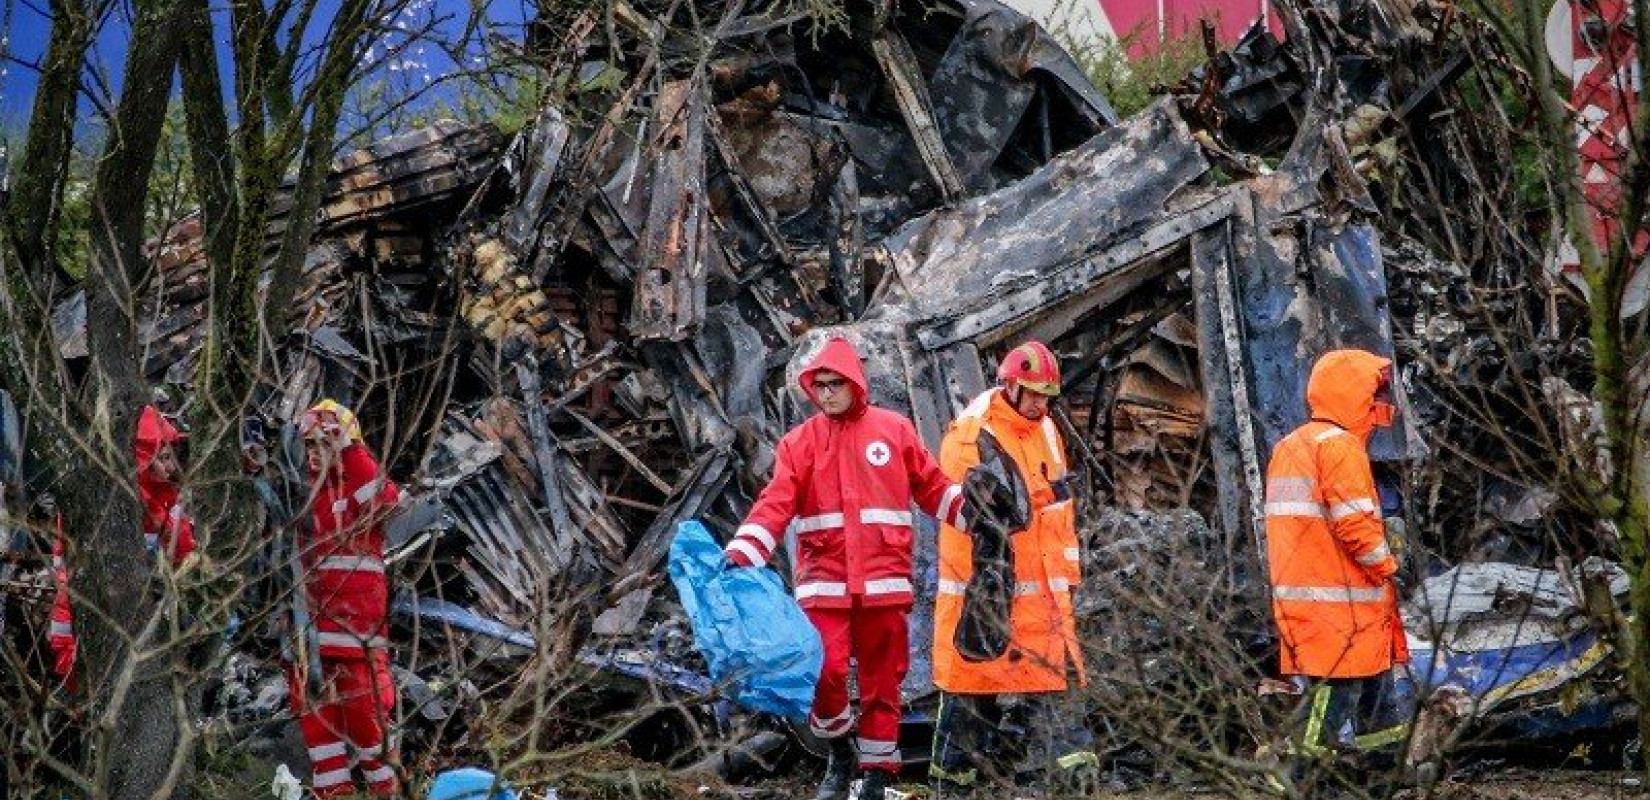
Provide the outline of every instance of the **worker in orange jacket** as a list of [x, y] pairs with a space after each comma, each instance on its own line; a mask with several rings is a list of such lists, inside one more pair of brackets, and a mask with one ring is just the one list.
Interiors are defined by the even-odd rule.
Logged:
[[[985, 432], [1013, 462], [1030, 496], [1030, 524], [1011, 536], [1014, 585], [1007, 650], [992, 661], [968, 661], [954, 640], [964, 606], [964, 595], [974, 571], [970, 535], [949, 524], [941, 526], [933, 656], [934, 679], [942, 694], [930, 769], [940, 799], [972, 795], [986, 769], [1013, 777], [1014, 761], [1026, 761], [1056, 785], [1076, 789], [1093, 779], [1099, 764], [1076, 690], [1086, 684], [1083, 658], [1077, 636], [1072, 594], [1080, 578], [1080, 551], [1062, 437], [1048, 411], [1060, 388], [1059, 364], [1053, 353], [1040, 342], [1030, 341], [1009, 352], [998, 369], [1000, 385], [976, 397], [952, 423], [940, 446], [941, 469], [957, 482], [982, 460], [980, 441]], [[1019, 716], [1029, 736], [1004, 735]]]
[[[1391, 361], [1362, 350], [1336, 350], [1323, 355], [1312, 369], [1307, 392], [1310, 420], [1277, 443], [1268, 467], [1264, 510], [1273, 607], [1280, 640], [1280, 672], [1306, 686], [1308, 698], [1296, 744], [1300, 753], [1314, 757], [1351, 746], [1365, 748], [1382, 744], [1367, 737], [1346, 738], [1347, 727], [1357, 734], [1355, 717], [1372, 711], [1383, 679], [1394, 665], [1408, 660], [1394, 577], [1399, 568], [1387, 542], [1366, 447], [1374, 429], [1393, 424]], [[1386, 740], [1403, 733], [1382, 732]]]

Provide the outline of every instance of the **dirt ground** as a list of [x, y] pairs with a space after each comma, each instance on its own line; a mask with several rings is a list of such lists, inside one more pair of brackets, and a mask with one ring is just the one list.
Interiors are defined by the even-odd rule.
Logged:
[[1488, 774], [1468, 781], [1448, 782], [1440, 786], [1436, 796], [1439, 800], [1613, 800], [1617, 798], [1638, 798], [1650, 796], [1650, 792], [1645, 789], [1643, 775], [1619, 772], [1554, 770], [1537, 772], [1521, 770], [1510, 770], [1505, 772]]

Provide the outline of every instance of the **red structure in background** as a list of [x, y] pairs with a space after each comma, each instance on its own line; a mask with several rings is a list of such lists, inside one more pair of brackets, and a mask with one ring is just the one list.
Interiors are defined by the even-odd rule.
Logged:
[[1119, 37], [1133, 36], [1129, 49], [1130, 58], [1140, 58], [1156, 50], [1163, 42], [1199, 34], [1201, 20], [1208, 19], [1215, 23], [1218, 41], [1222, 44], [1232, 44], [1258, 20], [1263, 20], [1276, 36], [1282, 37], [1282, 29], [1268, 0], [1085, 0], [1099, 3], [1115, 35]]
[[[1620, 171], [1631, 143], [1631, 117], [1642, 82], [1637, 60], [1630, 6], [1621, 0], [1557, 0], [1548, 18], [1546, 42], [1551, 60], [1572, 80], [1571, 105], [1576, 117], [1579, 166], [1594, 242], [1606, 251], [1620, 233], [1618, 218], [1622, 196]], [[1644, 303], [1644, 271], [1641, 261], [1623, 304], [1623, 314], [1635, 313]], [[1579, 270], [1579, 256], [1570, 244], [1559, 255], [1559, 268], [1567, 278], [1586, 289]], [[1640, 230], [1633, 240], [1634, 257], [1642, 257], [1650, 243], [1650, 232]]]

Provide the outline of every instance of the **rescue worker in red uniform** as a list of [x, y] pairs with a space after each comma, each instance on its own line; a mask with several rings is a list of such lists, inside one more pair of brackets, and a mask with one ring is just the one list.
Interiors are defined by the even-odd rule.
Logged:
[[[1358, 730], [1356, 717], [1370, 713], [1389, 669], [1409, 660], [1394, 577], [1399, 567], [1385, 537], [1379, 501], [1366, 448], [1374, 429], [1394, 423], [1390, 360], [1359, 350], [1336, 350], [1323, 355], [1312, 369], [1307, 392], [1310, 420], [1277, 443], [1268, 466], [1264, 512], [1274, 614], [1280, 638], [1280, 672], [1306, 686], [1308, 698], [1296, 748], [1313, 759], [1336, 750], [1374, 747], [1402, 737], [1403, 729], [1372, 734]], [[1354, 738], [1348, 740], [1342, 732], [1350, 725]]]
[[[147, 548], [152, 553], [163, 553], [174, 568], [182, 569], [195, 551], [193, 522], [180, 499], [182, 470], [176, 447], [183, 437], [179, 430], [153, 406], [145, 406], [139, 415], [134, 444], [138, 490], [143, 514], [141, 526]], [[68, 572], [65, 560], [65, 544], [59, 515], [57, 535], [53, 547], [53, 566], [57, 590], [50, 619], [48, 642], [54, 653], [54, 672], [67, 688], [74, 690], [73, 667], [76, 655]]]
[[[864, 777], [860, 797], [878, 799], [902, 764], [897, 741], [901, 711], [900, 687], [909, 665], [907, 616], [912, 604], [913, 504], [944, 522], [957, 523], [963, 505], [960, 487], [946, 478], [907, 418], [869, 404], [867, 382], [859, 356], [848, 341], [835, 337], [800, 374], [799, 385], [820, 411], [784, 436], [778, 444], [773, 476], [724, 552], [732, 565], [744, 567], [767, 565], [788, 527], [794, 526], [797, 541], [794, 568], [795, 595], [822, 637], [825, 657], [809, 721], [812, 732], [831, 743], [830, 758], [817, 800], [839, 800], [847, 795], [856, 762]], [[849, 658], [857, 661], [860, 702], [856, 742], [851, 750], [847, 738], [856, 725], [848, 694]]]
[[350, 411], [332, 400], [323, 400], [303, 415], [297, 428], [304, 442], [313, 488], [312, 531], [301, 547], [306, 596], [314, 622], [321, 672], [316, 695], [311, 695], [306, 663], [293, 664], [291, 680], [293, 711], [298, 716], [312, 766], [314, 794], [320, 799], [355, 793], [351, 767], [358, 766], [370, 795], [391, 797], [398, 792], [397, 776], [388, 763], [385, 748], [389, 717], [396, 698], [389, 668], [387, 641], [388, 586], [385, 572], [383, 520], [399, 501], [399, 490], [364, 446], [359, 425]]
[[[1099, 763], [1078, 689], [1086, 684], [1072, 597], [1081, 575], [1081, 554], [1062, 436], [1050, 415], [1050, 404], [1060, 392], [1059, 363], [1043, 343], [1031, 340], [1009, 352], [998, 367], [999, 386], [976, 397], [952, 423], [941, 445], [940, 464], [948, 476], [959, 481], [981, 460], [981, 435], [986, 433], [1013, 463], [1030, 496], [1031, 516], [1025, 529], [1012, 532], [1014, 595], [1008, 621], [1010, 633], [1007, 651], [993, 661], [968, 661], [954, 642], [974, 564], [970, 534], [951, 526], [941, 526], [933, 656], [935, 683], [942, 691], [930, 768], [938, 799], [974, 796], [985, 770], [1012, 780], [1023, 765], [1056, 787], [1080, 796], [1096, 782]], [[1007, 727], [1024, 730], [1019, 737], [1004, 732]]]

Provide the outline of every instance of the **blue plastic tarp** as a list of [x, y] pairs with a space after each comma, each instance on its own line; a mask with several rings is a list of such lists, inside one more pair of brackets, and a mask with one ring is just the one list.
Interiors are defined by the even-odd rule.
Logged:
[[691, 624], [696, 645], [709, 664], [712, 680], [728, 689], [736, 701], [747, 708], [796, 720], [804, 719], [810, 707], [824, 655], [820, 637], [774, 571], [764, 568], [729, 569], [720, 546], [703, 525], [692, 520], [680, 523], [670, 551], [669, 572]]

